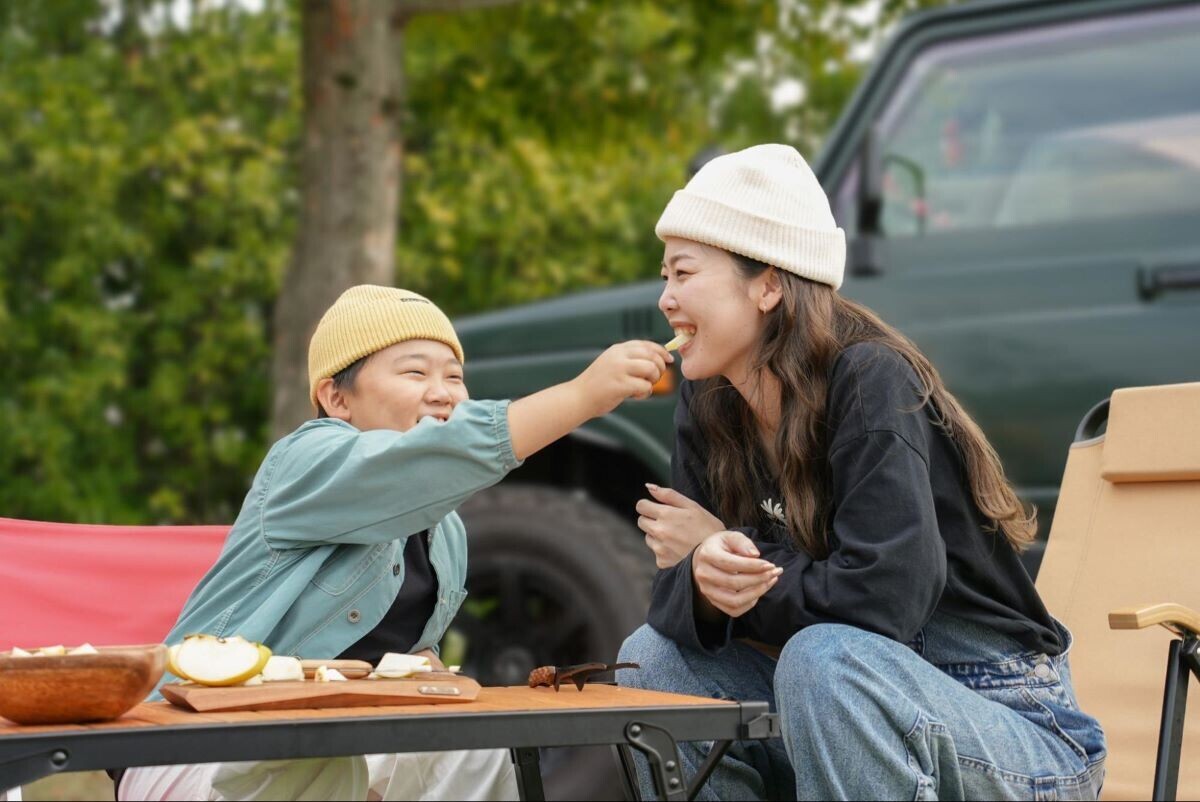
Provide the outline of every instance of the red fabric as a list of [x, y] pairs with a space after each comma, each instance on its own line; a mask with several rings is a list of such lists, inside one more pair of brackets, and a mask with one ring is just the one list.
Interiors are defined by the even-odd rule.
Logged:
[[95, 646], [161, 642], [175, 622], [187, 596], [218, 557], [229, 526], [109, 526], [50, 523], [0, 518], [0, 650], [62, 644], [71, 647], [87, 642]]

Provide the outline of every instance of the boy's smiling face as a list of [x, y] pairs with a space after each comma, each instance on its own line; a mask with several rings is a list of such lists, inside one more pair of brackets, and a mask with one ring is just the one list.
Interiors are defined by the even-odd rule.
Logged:
[[352, 387], [337, 389], [331, 379], [324, 379], [318, 387], [318, 396], [327, 415], [350, 423], [361, 431], [380, 429], [409, 430], [427, 415], [446, 421], [458, 403], [468, 398], [463, 367], [450, 347], [442, 342], [430, 340], [409, 340], [389, 346], [368, 357], [355, 377]]

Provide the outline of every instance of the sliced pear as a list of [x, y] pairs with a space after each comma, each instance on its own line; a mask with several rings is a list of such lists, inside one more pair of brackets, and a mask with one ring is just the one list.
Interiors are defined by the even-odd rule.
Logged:
[[19, 647], [14, 646], [10, 652], [10, 656], [15, 657], [31, 657], [34, 655], [32, 653], [23, 649]]
[[262, 677], [265, 682], [284, 681], [303, 681], [305, 678], [302, 663], [298, 658], [289, 656], [272, 656], [268, 661], [262, 671]]
[[186, 676], [178, 666], [175, 658], [180, 648], [181, 644], [176, 644], [168, 647], [167, 660], [167, 671], [185, 681], [190, 681], [190, 678]]
[[378, 664], [374, 673], [380, 678], [402, 678], [411, 676], [415, 674], [432, 671], [432, 666], [428, 657], [389, 652], [385, 654]]
[[668, 351], [674, 351], [686, 344], [692, 339], [693, 335], [683, 328], [674, 329], [676, 336], [663, 346]]
[[336, 669], [324, 665], [320, 665], [315, 671], [314, 680], [318, 682], [347, 681], [347, 678], [340, 672]]
[[88, 643], [85, 643], [67, 652], [68, 655], [94, 655], [99, 654], [98, 650]]
[[168, 653], [173, 674], [203, 685], [212, 686], [228, 686], [242, 683], [260, 673], [271, 657], [271, 651], [261, 644], [250, 642], [239, 636], [220, 638], [209, 635], [190, 635], [175, 649]]
[[41, 647], [38, 651], [40, 656], [61, 656], [66, 654], [66, 648], [62, 645]]

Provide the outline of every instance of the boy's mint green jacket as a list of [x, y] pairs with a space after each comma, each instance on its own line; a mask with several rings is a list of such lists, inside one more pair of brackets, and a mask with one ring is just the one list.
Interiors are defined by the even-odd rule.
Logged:
[[463, 401], [445, 424], [427, 418], [408, 431], [361, 431], [344, 422], [326, 418], [309, 421], [269, 449], [219, 557], [190, 596], [165, 642], [177, 644], [188, 634], [238, 635], [265, 644], [276, 654], [312, 658], [334, 658], [376, 626], [393, 603], [404, 580], [404, 543], [408, 536], [430, 529], [430, 559], [437, 577], [438, 595], [436, 607], [413, 651], [435, 648], [466, 595], [467, 543], [464, 525], [454, 510], [472, 494], [496, 483], [520, 463], [513, 454], [507, 419], [508, 401]]

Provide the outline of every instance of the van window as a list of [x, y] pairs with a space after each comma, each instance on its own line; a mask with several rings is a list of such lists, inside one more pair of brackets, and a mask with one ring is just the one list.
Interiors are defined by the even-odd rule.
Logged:
[[[1010, 228], [1156, 215], [1200, 213], [1200, 5], [1180, 9], [1083, 21], [933, 46], [917, 57], [880, 119], [883, 192], [881, 227], [888, 238], [921, 237], [939, 232]], [[853, 232], [857, 168], [849, 170], [833, 200], [841, 224]]]

